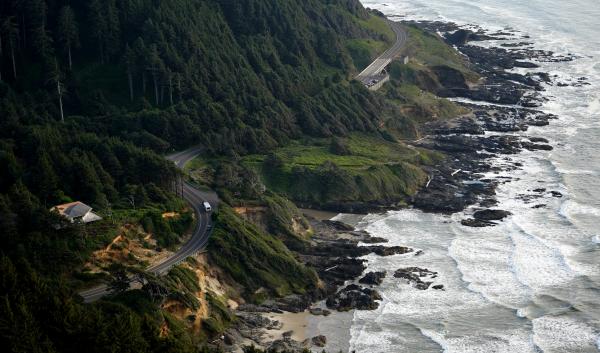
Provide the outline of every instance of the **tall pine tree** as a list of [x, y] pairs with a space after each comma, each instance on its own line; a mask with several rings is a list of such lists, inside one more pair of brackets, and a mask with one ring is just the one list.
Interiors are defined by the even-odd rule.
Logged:
[[69, 69], [72, 69], [73, 62], [72, 57], [72, 49], [80, 46], [79, 37], [79, 32], [78, 25], [75, 18], [75, 14], [70, 6], [65, 6], [61, 9], [58, 21], [58, 38], [63, 50], [67, 54]]

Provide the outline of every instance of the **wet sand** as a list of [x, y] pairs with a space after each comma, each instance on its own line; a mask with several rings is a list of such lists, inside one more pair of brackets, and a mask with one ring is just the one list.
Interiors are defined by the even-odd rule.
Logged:
[[304, 209], [301, 208], [300, 211], [304, 214], [313, 218], [320, 221], [327, 220], [329, 220], [337, 216], [339, 214], [336, 212], [324, 211], [322, 210]]
[[280, 329], [266, 330], [266, 338], [270, 340], [277, 340], [282, 338], [284, 333], [292, 331], [291, 338], [296, 341], [302, 342], [309, 338], [307, 330], [309, 319], [311, 315], [308, 311], [297, 313], [286, 312], [282, 314], [272, 313], [266, 315], [269, 319], [277, 321], [283, 324]]

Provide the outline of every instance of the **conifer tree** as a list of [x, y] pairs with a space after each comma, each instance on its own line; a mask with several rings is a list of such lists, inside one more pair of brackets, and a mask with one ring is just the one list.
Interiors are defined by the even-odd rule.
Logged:
[[53, 49], [53, 43], [47, 28], [47, 6], [44, 0], [30, 0], [28, 8], [28, 14], [31, 19], [30, 23], [31, 27], [32, 41], [32, 45], [35, 52], [39, 55], [46, 65], [52, 63]]
[[50, 71], [49, 76], [47, 82], [55, 87], [59, 104], [60, 115], [60, 119], [64, 124], [63, 96], [65, 93], [65, 89], [62, 80], [62, 74], [58, 64], [58, 60], [54, 59], [54, 65]]
[[125, 52], [123, 60], [126, 67], [129, 89], [130, 101], [133, 102], [134, 98], [133, 76], [136, 64], [136, 56], [133, 50], [127, 44], [126, 47]]
[[58, 178], [52, 167], [51, 161], [46, 152], [40, 152], [38, 156], [37, 163], [35, 168], [34, 179], [34, 185], [36, 185], [39, 192], [39, 196], [46, 206], [47, 202], [52, 200], [57, 188]]
[[108, 24], [105, 17], [103, 9], [103, 5], [101, 0], [90, 0], [89, 5], [90, 29], [92, 37], [96, 40], [99, 50], [99, 54], [101, 63], [105, 63], [105, 43], [106, 33], [108, 30]]
[[3, 34], [0, 30], [0, 83], [2, 80], [2, 63], [4, 58], [3, 47], [2, 40]]
[[79, 32], [78, 25], [76, 21], [74, 11], [68, 6], [64, 6], [61, 10], [59, 17], [58, 24], [58, 30], [59, 40], [62, 46], [64, 51], [66, 51], [69, 65], [69, 69], [72, 69], [72, 49], [80, 46], [79, 37]]
[[147, 70], [151, 73], [153, 80], [154, 89], [155, 97], [155, 101], [156, 105], [159, 105], [159, 92], [158, 90], [159, 80], [162, 63], [161, 59], [159, 55], [158, 48], [156, 44], [152, 44], [149, 51], [148, 56], [148, 60], [149, 64]]
[[[15, 56], [15, 48], [18, 42], [19, 31], [18, 26], [15, 21], [15, 18], [11, 16], [5, 19], [2, 23], [1, 30], [8, 43], [12, 65], [13, 78], [16, 80], [17, 78], [16, 61]], [[0, 53], [1, 51], [1, 42], [0, 40]]]
[[141, 73], [142, 79], [142, 95], [146, 95], [146, 76], [145, 69], [143, 69], [145, 65], [145, 56], [147, 52], [146, 46], [142, 38], [138, 37], [135, 42], [133, 50], [136, 60], [136, 66], [142, 67]]

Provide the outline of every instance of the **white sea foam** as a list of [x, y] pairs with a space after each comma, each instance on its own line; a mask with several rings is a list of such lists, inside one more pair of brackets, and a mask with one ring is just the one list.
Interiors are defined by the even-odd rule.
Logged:
[[550, 352], [581, 352], [592, 351], [597, 344], [598, 337], [598, 332], [588, 325], [569, 317], [557, 317], [545, 316], [533, 320], [533, 340], [542, 350]]
[[600, 209], [589, 205], [585, 205], [572, 200], [566, 200], [563, 204], [560, 210], [560, 214], [567, 218], [571, 218], [577, 215], [589, 215], [596, 216], [600, 217]]
[[508, 238], [500, 236], [496, 236], [490, 232], [481, 231], [485, 233], [481, 238], [461, 237], [456, 238], [449, 249], [449, 254], [456, 262], [460, 271], [463, 275], [462, 279], [469, 283], [469, 289], [480, 293], [493, 302], [512, 308], [518, 308], [527, 304], [532, 290], [518, 280], [516, 273], [512, 270], [511, 261], [513, 246]]
[[489, 352], [502, 353], [537, 353], [536, 348], [531, 340], [529, 335], [526, 331], [516, 330], [494, 334], [471, 335], [459, 337], [447, 337], [437, 332], [429, 330], [422, 330], [422, 333], [438, 343], [443, 349], [443, 353], [485, 353]]
[[542, 290], [548, 287], [560, 286], [567, 283], [573, 279], [574, 275], [571, 269], [567, 266], [561, 253], [558, 249], [549, 247], [542, 242], [536, 237], [513, 228], [510, 234], [510, 236], [513, 241], [515, 248], [512, 260], [517, 277], [522, 283], [535, 290]]
[[[439, 345], [446, 352], [540, 352], [586, 352], [600, 349], [599, 326], [587, 322], [566, 309], [573, 305], [583, 312], [595, 296], [578, 292], [590, 286], [590, 278], [598, 278], [600, 272], [591, 241], [600, 244], [596, 223], [587, 220], [600, 216], [600, 195], [594, 184], [596, 176], [600, 175], [600, 160], [596, 156], [600, 146], [598, 132], [591, 129], [600, 127], [600, 64], [591, 56], [600, 57], [600, 36], [596, 23], [600, 15], [600, 7], [588, 6], [585, 13], [580, 13], [581, 4], [592, 0], [569, 2], [554, 0], [478, 0], [474, 2], [461, 0], [363, 0], [364, 4], [388, 14], [401, 14], [410, 19], [447, 20], [460, 24], [476, 23], [490, 30], [501, 30], [510, 25], [532, 36], [535, 48], [579, 55], [581, 59], [566, 63], [542, 62], [540, 70], [556, 76], [557, 82], [575, 83], [583, 76], [589, 77], [590, 86], [572, 87], [546, 86], [545, 94], [550, 100], [543, 104], [542, 110], [560, 116], [547, 127], [533, 127], [519, 135], [548, 137], [555, 148], [552, 152], [526, 152], [507, 161], [504, 156], [497, 158], [497, 166], [507, 166], [519, 160], [524, 166], [522, 170], [487, 174], [489, 178], [512, 177], [512, 182], [500, 185], [497, 192], [498, 208], [509, 210], [515, 214], [491, 229], [472, 229], [459, 225], [464, 216], [443, 217], [410, 210], [366, 217], [360, 226], [377, 236], [390, 238], [390, 245], [403, 245], [425, 250], [422, 256], [367, 257], [369, 270], [387, 270], [388, 276], [381, 287], [385, 302], [378, 311], [356, 313], [352, 348], [360, 352], [439, 352]], [[392, 277], [393, 270], [409, 266], [425, 267], [440, 272], [434, 283], [445, 284], [445, 291], [419, 290]], [[565, 197], [557, 199], [546, 194], [529, 202], [520, 199], [524, 195], [531, 195], [534, 188], [560, 191]], [[566, 302], [561, 317], [543, 316], [557, 306], [540, 298], [550, 296]], [[410, 349], [411, 345], [420, 342], [418, 336], [427, 338], [422, 349]], [[579, 13], [576, 23], [567, 18], [572, 13]], [[432, 340], [438, 344], [438, 348], [425, 345]], [[537, 204], [545, 204], [545, 208], [531, 208]], [[479, 45], [488, 46], [498, 43], [486, 42]]]
[[450, 351], [448, 344], [443, 335], [439, 333], [432, 330], [422, 329], [421, 328], [421, 332], [424, 336], [428, 337], [438, 344], [442, 347], [443, 353], [449, 353]]

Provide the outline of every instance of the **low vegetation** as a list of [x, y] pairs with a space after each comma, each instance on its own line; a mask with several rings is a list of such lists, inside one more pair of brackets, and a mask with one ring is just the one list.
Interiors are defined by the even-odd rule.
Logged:
[[242, 159], [243, 164], [259, 173], [269, 189], [282, 194], [299, 203], [314, 207], [332, 207], [339, 204], [361, 202], [380, 204], [406, 201], [427, 179], [420, 166], [440, 157], [427, 151], [410, 148], [398, 142], [385, 140], [380, 136], [354, 134], [348, 137], [331, 139], [321, 139], [299, 142], [277, 150], [269, 155], [251, 155]]
[[439, 119], [444, 120], [458, 117], [458, 116], [469, 113], [469, 110], [454, 103], [446, 99], [439, 97], [432, 93], [412, 84], [398, 82], [394, 79], [390, 84], [386, 86], [386, 96], [397, 104], [404, 115], [408, 116], [414, 121], [421, 123]]
[[317, 277], [315, 273], [298, 262], [293, 255], [280, 240], [263, 232], [251, 223], [242, 219], [229, 206], [222, 206], [215, 217], [216, 226], [208, 246], [211, 262], [223, 269], [238, 283], [242, 285], [245, 291], [242, 295], [253, 301], [260, 301], [270, 295], [283, 296], [294, 293], [304, 293], [316, 289]]
[[436, 34], [430, 33], [413, 26], [406, 26], [408, 33], [408, 40], [404, 53], [409, 56], [414, 63], [421, 67], [430, 67], [444, 66], [449, 67], [460, 72], [470, 81], [475, 82], [479, 79], [478, 75], [468, 68], [468, 64], [466, 60], [460, 53], [449, 46]]
[[365, 68], [372, 62], [372, 60], [385, 51], [389, 46], [393, 44], [396, 39], [395, 33], [391, 29], [384, 19], [375, 15], [371, 15], [366, 19], [357, 20], [360, 26], [369, 30], [377, 34], [378, 36], [371, 38], [357, 38], [346, 40], [346, 47], [352, 59], [354, 66], [358, 72], [362, 71]]

